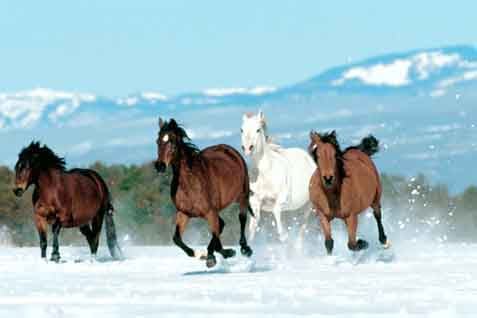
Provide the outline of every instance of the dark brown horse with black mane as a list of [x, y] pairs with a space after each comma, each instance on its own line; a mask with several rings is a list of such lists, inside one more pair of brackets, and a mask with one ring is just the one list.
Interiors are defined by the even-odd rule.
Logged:
[[29, 146], [23, 149], [15, 166], [15, 183], [14, 194], [20, 197], [31, 185], [35, 186], [32, 197], [34, 210], [34, 221], [40, 237], [41, 257], [46, 258], [48, 224], [51, 225], [53, 237], [53, 248], [51, 260], [56, 262], [60, 260], [58, 236], [62, 228], [78, 227], [87, 240], [93, 257], [95, 257], [98, 248], [100, 234], [104, 217], [106, 222], [107, 242], [111, 255], [115, 260], [123, 257], [118, 245], [112, 213], [113, 209], [109, 190], [105, 182], [97, 172], [87, 169], [75, 169], [66, 171], [64, 159], [59, 157], [45, 145], [41, 146], [39, 142], [32, 142]]
[[217, 263], [213, 252], [218, 252], [225, 258], [233, 257], [235, 253], [234, 249], [224, 249], [220, 240], [225, 223], [219, 215], [220, 211], [235, 201], [239, 203], [240, 239], [241, 253], [246, 256], [251, 256], [252, 250], [248, 245], [244, 234], [247, 217], [247, 210], [251, 212], [249, 205], [249, 178], [246, 163], [239, 153], [234, 148], [222, 144], [209, 147], [199, 151], [196, 146], [191, 143], [184, 129], [178, 125], [174, 119], [164, 122], [160, 118], [159, 123], [160, 130], [157, 138], [158, 156], [155, 166], [158, 172], [164, 172], [167, 166], [172, 166], [173, 176], [171, 187], [171, 196], [177, 210], [176, 217], [176, 228], [173, 240], [188, 256], [193, 257], [201, 256], [183, 242], [182, 236], [190, 217], [199, 217], [207, 219], [212, 237], [207, 249], [206, 263], [208, 267], [213, 267]]
[[342, 151], [338, 142], [335, 131], [327, 134], [321, 134], [314, 132], [310, 133], [311, 142], [308, 149], [317, 164], [317, 168], [310, 181], [310, 199], [318, 213], [322, 230], [325, 237], [325, 246], [328, 254], [332, 254], [333, 244], [330, 221], [335, 218], [343, 219], [347, 227], [348, 235], [348, 248], [353, 251], [359, 251], [368, 247], [366, 240], [356, 239], [356, 234], [359, 214], [371, 206], [377, 223], [380, 243], [386, 248], [390, 246], [385, 234], [381, 218], [381, 199], [382, 189], [379, 174], [371, 158], [379, 149], [379, 141], [371, 135], [363, 139], [359, 145], [348, 148]]

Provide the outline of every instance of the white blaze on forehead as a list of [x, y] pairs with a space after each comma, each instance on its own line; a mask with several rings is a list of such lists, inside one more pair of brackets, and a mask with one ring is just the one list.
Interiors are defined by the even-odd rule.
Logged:
[[169, 135], [167, 134], [165, 134], [162, 139], [164, 143], [165, 142], [168, 142], [169, 140]]

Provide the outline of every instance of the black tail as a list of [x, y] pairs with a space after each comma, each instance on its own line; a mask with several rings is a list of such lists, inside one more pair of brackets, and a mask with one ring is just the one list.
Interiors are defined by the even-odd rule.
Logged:
[[361, 143], [357, 146], [357, 148], [371, 157], [372, 156], [379, 151], [379, 141], [372, 135], [370, 135], [362, 139]]
[[113, 258], [114, 259], [118, 260], [123, 259], [123, 255], [118, 243], [116, 231], [112, 212], [108, 211], [105, 216], [106, 234], [107, 239], [107, 243], [110, 253]]

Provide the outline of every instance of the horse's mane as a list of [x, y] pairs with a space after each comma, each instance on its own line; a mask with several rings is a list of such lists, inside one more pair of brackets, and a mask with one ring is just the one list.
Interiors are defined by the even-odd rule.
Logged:
[[337, 139], [337, 136], [335, 131], [331, 131], [333, 132], [323, 133], [318, 133], [318, 135], [323, 143], [328, 143], [334, 146], [334, 149], [335, 147], [337, 157], [342, 157], [342, 156], [344, 153], [341, 149], [340, 145]]
[[64, 172], [66, 163], [64, 158], [58, 156], [49, 148], [45, 145], [41, 146], [39, 142], [32, 141], [30, 145], [22, 149], [19, 155], [19, 162], [25, 161], [29, 161], [32, 167], [39, 169], [51, 169], [49, 168], [57, 169]]
[[[344, 160], [343, 156], [344, 154], [348, 149], [344, 151], [342, 151], [341, 147], [337, 138], [336, 131], [331, 131], [333, 132], [323, 133], [317, 133], [323, 143], [327, 143], [332, 145], [336, 151], [336, 155], [335, 155], [338, 172], [342, 177], [346, 176], [346, 172], [345, 171], [343, 162]], [[318, 165], [318, 159], [315, 152], [312, 152], [311, 154], [315, 163]]]
[[200, 152], [199, 148], [194, 144], [191, 141], [184, 128], [178, 124], [174, 119], [169, 119], [171, 120], [165, 122], [161, 128], [161, 132], [166, 132], [174, 134], [177, 138], [177, 144], [184, 153], [190, 165], [190, 160], [198, 156]]

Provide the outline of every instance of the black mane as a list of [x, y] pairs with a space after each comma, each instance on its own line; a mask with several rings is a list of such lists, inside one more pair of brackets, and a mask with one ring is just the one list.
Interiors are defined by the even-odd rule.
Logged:
[[326, 133], [318, 133], [318, 135], [323, 143], [328, 143], [334, 146], [334, 147], [336, 151], [336, 156], [341, 158], [344, 153], [341, 149], [339, 142], [338, 143], [336, 132], [333, 130], [332, 132]]
[[179, 149], [183, 151], [187, 159], [189, 160], [199, 155], [200, 151], [198, 147], [194, 144], [191, 141], [185, 130], [182, 126], [178, 125], [174, 119], [170, 119], [169, 121], [165, 121], [163, 125], [160, 130], [160, 134], [166, 133], [170, 133], [174, 134], [177, 138], [177, 145]]
[[[317, 133], [322, 142], [325, 143], [331, 144], [334, 148], [336, 153], [335, 157], [336, 159], [336, 163], [338, 171], [339, 174], [342, 178], [346, 176], [343, 163], [344, 159], [343, 157], [344, 153], [349, 149], [347, 149], [343, 152], [338, 141], [336, 132], [334, 129], [332, 132], [324, 133]], [[313, 159], [318, 166], [318, 159], [315, 152], [311, 155], [313, 155]]]
[[49, 169], [51, 168], [60, 170], [64, 172], [66, 170], [65, 166], [66, 164], [64, 158], [58, 156], [49, 148], [45, 145], [41, 146], [39, 142], [32, 141], [30, 145], [22, 149], [19, 155], [19, 159], [17, 163], [17, 168], [19, 163], [24, 162], [28, 162], [31, 167], [35, 169]]

